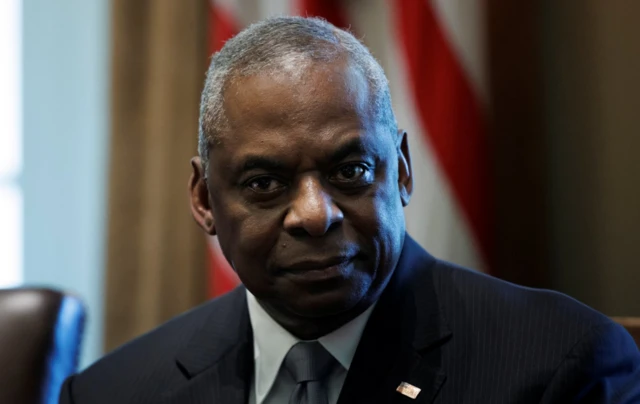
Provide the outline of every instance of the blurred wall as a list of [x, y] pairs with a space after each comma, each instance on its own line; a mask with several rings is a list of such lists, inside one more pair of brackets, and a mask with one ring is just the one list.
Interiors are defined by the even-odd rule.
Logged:
[[526, 286], [547, 288], [552, 287], [550, 279], [548, 205], [548, 146], [544, 133], [543, 99], [540, 33], [545, 28], [540, 22], [538, 1], [488, 0], [487, 40], [490, 90], [489, 129], [493, 148], [495, 192], [495, 274], [503, 279]]
[[102, 275], [104, 262], [106, 167], [108, 124], [108, 97], [109, 9], [107, 0], [23, 0], [23, 36], [24, 186], [24, 279], [27, 284], [54, 286], [79, 294], [86, 302], [89, 312], [80, 365], [85, 366], [100, 356], [102, 343], [103, 299]]
[[552, 286], [586, 302], [609, 315], [640, 315], [640, 182], [640, 118], [640, 23], [640, 2], [620, 0], [544, 1], [541, 24], [543, 55], [543, 74], [546, 135], [549, 146], [548, 197], [551, 237], [549, 241]]

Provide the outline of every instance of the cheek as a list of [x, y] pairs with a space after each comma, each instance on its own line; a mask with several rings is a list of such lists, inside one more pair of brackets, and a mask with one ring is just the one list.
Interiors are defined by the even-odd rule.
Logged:
[[238, 203], [228, 203], [224, 209], [223, 217], [225, 218], [223, 225], [218, 231], [221, 247], [236, 270], [240, 273], [248, 267], [258, 269], [257, 266], [263, 266], [268, 260], [270, 253], [278, 238], [280, 230], [279, 212], [269, 210], [251, 210]]
[[241, 243], [245, 252], [251, 252], [255, 253], [256, 250], [263, 251], [271, 248], [277, 242], [281, 229], [281, 216], [280, 212], [273, 210], [261, 210], [253, 212], [245, 211], [239, 221], [239, 235]]
[[385, 183], [380, 185], [361, 200], [357, 201], [357, 209], [353, 209], [353, 214], [362, 229], [368, 234], [374, 235], [386, 241], [389, 233], [394, 233], [398, 230], [398, 226], [403, 227], [404, 219], [399, 193], [393, 182], [389, 180]]
[[404, 236], [404, 217], [398, 191], [388, 187], [378, 187], [370, 193], [349, 204], [349, 213], [345, 212], [345, 216], [348, 220], [349, 226], [354, 232], [354, 236], [366, 250], [378, 269], [389, 267], [394, 259], [394, 251], [398, 250]]
[[276, 244], [279, 231], [277, 212], [264, 211], [254, 212], [248, 210], [238, 204], [228, 203], [219, 211], [224, 219], [218, 231], [218, 236], [223, 253], [238, 275], [243, 284], [256, 295], [263, 295], [269, 291], [274, 283], [267, 269], [273, 249]]

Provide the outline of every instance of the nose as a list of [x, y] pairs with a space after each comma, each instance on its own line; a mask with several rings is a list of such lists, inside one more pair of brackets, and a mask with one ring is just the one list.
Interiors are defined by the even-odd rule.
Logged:
[[313, 237], [319, 237], [324, 235], [333, 226], [342, 222], [343, 218], [343, 213], [335, 204], [330, 196], [323, 187], [319, 179], [309, 176], [302, 180], [284, 220], [284, 229], [291, 233], [298, 233], [303, 232]]

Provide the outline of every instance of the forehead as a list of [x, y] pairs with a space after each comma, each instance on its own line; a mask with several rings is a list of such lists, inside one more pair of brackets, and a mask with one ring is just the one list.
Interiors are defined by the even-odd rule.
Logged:
[[329, 149], [357, 138], [371, 147], [380, 142], [378, 131], [372, 115], [369, 86], [365, 77], [346, 60], [342, 59], [327, 63], [312, 63], [294, 67], [283, 65], [279, 69], [245, 77], [235, 77], [224, 91], [224, 107], [228, 125], [221, 137], [221, 144], [217, 147], [227, 156], [232, 155], [237, 156], [247, 153], [284, 151], [309, 154], [312, 150]]
[[333, 119], [358, 119], [365, 126], [370, 117], [369, 99], [370, 95], [369, 86], [364, 76], [344, 58], [329, 62], [315, 62], [281, 63], [263, 73], [234, 78], [224, 91], [223, 98], [223, 106], [228, 123], [232, 130], [246, 130], [248, 126], [260, 126], [264, 127], [281, 126], [305, 123], [310, 126], [321, 124]]

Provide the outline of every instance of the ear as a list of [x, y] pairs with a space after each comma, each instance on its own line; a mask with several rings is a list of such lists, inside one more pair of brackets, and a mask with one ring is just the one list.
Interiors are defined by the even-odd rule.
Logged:
[[398, 183], [401, 199], [403, 206], [408, 206], [413, 190], [413, 182], [411, 160], [408, 142], [408, 137], [406, 131], [399, 129], [397, 135], [396, 141], [398, 158]]
[[191, 164], [193, 171], [189, 180], [189, 187], [191, 211], [193, 217], [196, 222], [208, 235], [216, 235], [215, 224], [209, 200], [209, 193], [204, 171], [200, 157], [195, 157], [191, 159]]

